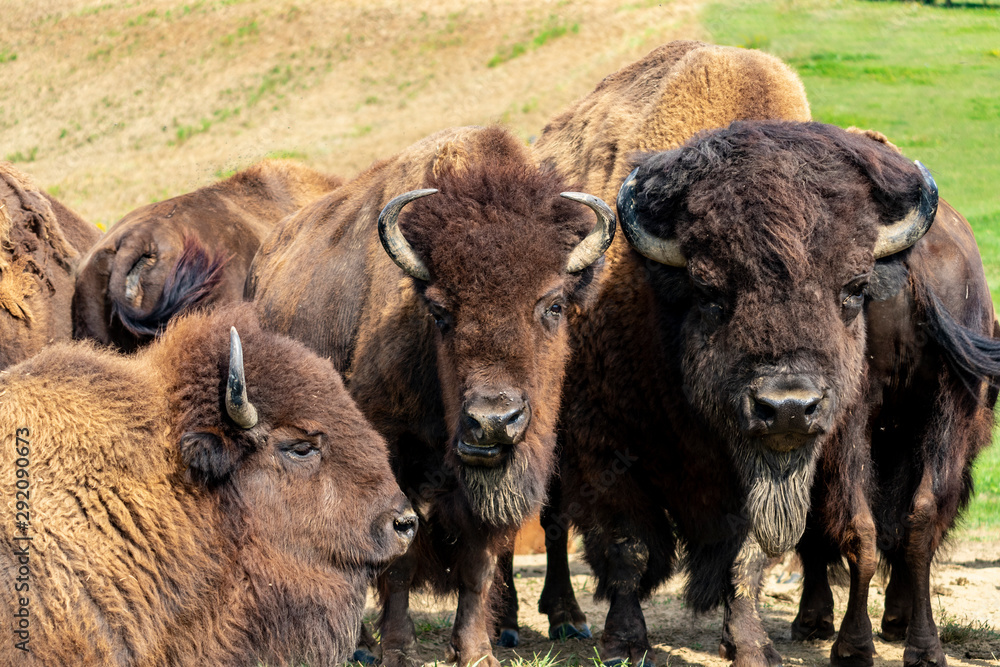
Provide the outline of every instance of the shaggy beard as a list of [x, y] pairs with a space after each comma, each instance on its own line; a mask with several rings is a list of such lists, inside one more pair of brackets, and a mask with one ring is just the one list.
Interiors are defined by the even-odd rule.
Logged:
[[816, 465], [818, 447], [812, 444], [790, 452], [776, 452], [749, 445], [738, 462], [742, 479], [746, 482], [748, 488], [745, 508], [752, 532], [762, 550], [770, 557], [776, 557], [793, 548], [803, 534], [810, 505], [810, 492]]
[[539, 505], [544, 495], [545, 487], [544, 481], [536, 475], [529, 473], [527, 457], [515, 453], [501, 465], [493, 467], [461, 465], [460, 475], [465, 487], [468, 500], [473, 509], [483, 521], [494, 526], [503, 526], [520, 525]]

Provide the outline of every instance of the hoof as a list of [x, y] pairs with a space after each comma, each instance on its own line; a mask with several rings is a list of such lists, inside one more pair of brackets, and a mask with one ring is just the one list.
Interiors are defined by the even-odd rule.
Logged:
[[799, 641], [812, 640], [824, 640], [832, 638], [836, 633], [831, 613], [830, 617], [825, 617], [809, 622], [802, 622], [798, 616], [793, 620], [791, 627], [791, 639]]
[[747, 667], [751, 666], [768, 667], [782, 667], [783, 663], [781, 656], [769, 641], [760, 651], [748, 651], [738, 652], [734, 646], [721, 642], [719, 646], [719, 654], [722, 659], [731, 661], [734, 667]]
[[883, 616], [880, 635], [883, 640], [890, 642], [903, 641], [906, 637], [908, 625], [907, 620], [901, 619], [890, 619]]
[[904, 649], [903, 662], [904, 667], [946, 667], [947, 663], [947, 658], [939, 645], [929, 649], [922, 649], [912, 646], [908, 646]]
[[581, 624], [579, 628], [569, 623], [565, 623], [555, 627], [550, 627], [549, 632], [549, 639], [554, 640], [579, 639], [588, 639], [593, 636], [587, 623]]
[[617, 657], [603, 660], [601, 664], [605, 667], [621, 667], [627, 664], [631, 667], [655, 667], [655, 663], [652, 658], [649, 651], [643, 651], [637, 654], [633, 649], [631, 659], [624, 657]]
[[496, 644], [498, 647], [509, 648], [517, 647], [519, 643], [519, 634], [517, 630], [505, 629], [501, 632]]
[[[602, 663], [604, 667], [621, 667], [627, 664], [632, 664], [625, 658], [617, 658], [605, 661]], [[635, 667], [655, 667], [655, 663], [649, 658], [642, 658]]]
[[351, 661], [365, 665], [375, 665], [378, 663], [378, 659], [369, 651], [367, 649], [359, 648], [353, 653]]
[[830, 662], [833, 667], [872, 667], [874, 664], [874, 644], [872, 643], [867, 646], [861, 647], [849, 646], [838, 639], [834, 644], [831, 650]]

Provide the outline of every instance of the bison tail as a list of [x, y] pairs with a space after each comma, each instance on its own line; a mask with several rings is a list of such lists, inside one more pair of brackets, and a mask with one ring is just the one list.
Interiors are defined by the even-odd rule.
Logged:
[[[978, 388], [984, 380], [995, 386], [1000, 378], [1000, 340], [997, 336], [1000, 331], [995, 322], [993, 336], [985, 335], [972, 330], [957, 322], [930, 288], [926, 288], [926, 310], [929, 333], [935, 342], [941, 347], [950, 366], [973, 394], [978, 396]], [[995, 391], [991, 389], [990, 394], [994, 395]]]
[[112, 303], [111, 318], [117, 317], [125, 328], [139, 337], [158, 336], [171, 318], [200, 303], [213, 292], [222, 280], [224, 268], [229, 259], [222, 254], [211, 255], [194, 236], [185, 236], [181, 255], [167, 275], [159, 300], [148, 313], [138, 313], [128, 304], [115, 299]]

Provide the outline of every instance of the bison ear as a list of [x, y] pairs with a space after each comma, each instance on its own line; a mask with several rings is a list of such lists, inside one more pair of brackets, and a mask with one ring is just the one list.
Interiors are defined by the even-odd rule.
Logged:
[[180, 439], [180, 452], [183, 461], [196, 480], [208, 483], [218, 483], [234, 471], [241, 458], [241, 453], [237, 447], [230, 443], [224, 438], [211, 432], [199, 431], [190, 431], [183, 434]]

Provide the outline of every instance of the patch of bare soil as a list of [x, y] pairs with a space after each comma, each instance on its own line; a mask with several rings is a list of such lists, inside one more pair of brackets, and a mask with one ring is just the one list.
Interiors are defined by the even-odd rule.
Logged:
[[[932, 573], [936, 622], [947, 640], [944, 648], [951, 666], [1000, 667], [1000, 634], [982, 628], [1000, 628], [1000, 540], [995, 536], [988, 540], [958, 542], [944, 549]], [[549, 641], [547, 618], [536, 610], [544, 579], [545, 555], [515, 556], [516, 583], [521, 602], [521, 644], [516, 649], [494, 649], [500, 661], [530, 660], [550, 653], [565, 664], [591, 664], [607, 611], [607, 604], [593, 601], [594, 581], [580, 554], [570, 555], [573, 585], [594, 632], [593, 640]], [[682, 577], [676, 577], [658, 591], [643, 607], [653, 649], [652, 657], [659, 667], [692, 665], [724, 667], [730, 663], [717, 655], [722, 623], [722, 610], [696, 617], [683, 605]], [[765, 627], [787, 665], [828, 665], [833, 640], [801, 642], [789, 640], [791, 623], [796, 614], [802, 579], [794, 557], [789, 557], [768, 572], [760, 607]], [[450, 636], [455, 599], [437, 599], [416, 595], [411, 606], [420, 644], [420, 658], [427, 664], [443, 661]], [[877, 635], [884, 603], [884, 582], [878, 576], [870, 587], [869, 610], [875, 635], [876, 667], [902, 664], [903, 643], [885, 641]], [[847, 602], [847, 585], [834, 587], [838, 626]], [[370, 604], [368, 611], [373, 618], [377, 610]]]

